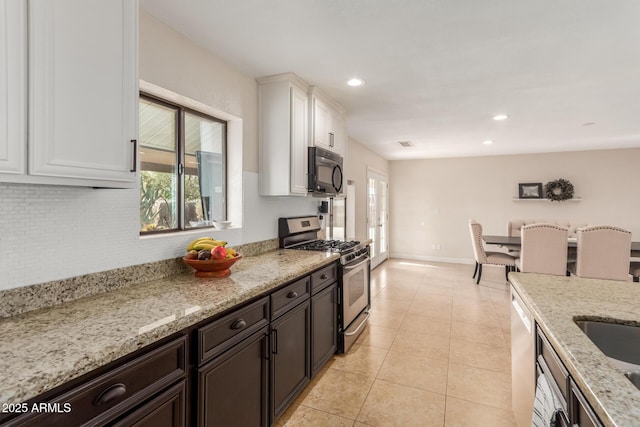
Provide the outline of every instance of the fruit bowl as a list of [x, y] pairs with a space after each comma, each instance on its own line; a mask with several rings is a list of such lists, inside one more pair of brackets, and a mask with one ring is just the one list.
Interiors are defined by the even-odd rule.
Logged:
[[195, 275], [197, 277], [225, 277], [231, 274], [230, 267], [237, 261], [243, 257], [239, 254], [234, 257], [217, 260], [213, 259], [205, 260], [190, 259], [183, 257], [184, 262], [196, 270]]

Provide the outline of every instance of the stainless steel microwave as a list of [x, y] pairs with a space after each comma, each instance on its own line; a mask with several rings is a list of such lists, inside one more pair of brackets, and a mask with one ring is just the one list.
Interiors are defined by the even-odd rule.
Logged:
[[308, 147], [308, 191], [314, 195], [321, 196], [327, 196], [343, 194], [343, 158], [339, 154], [323, 149], [316, 147]]

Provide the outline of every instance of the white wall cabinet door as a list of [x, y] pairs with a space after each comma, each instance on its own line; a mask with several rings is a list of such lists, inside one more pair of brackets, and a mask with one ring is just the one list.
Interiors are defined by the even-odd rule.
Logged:
[[290, 164], [291, 178], [290, 176], [291, 193], [295, 194], [306, 195], [308, 192], [308, 181], [307, 176], [308, 164], [308, 142], [308, 129], [307, 125], [308, 121], [308, 99], [306, 91], [303, 90], [296, 86], [291, 86], [291, 155]]
[[331, 149], [330, 130], [329, 126], [330, 124], [330, 114], [331, 116], [330, 108], [327, 104], [317, 97], [314, 96], [312, 101], [313, 105], [312, 111], [313, 117], [313, 145], [322, 148], [329, 150]]
[[26, 3], [22, 0], [0, 0], [0, 173], [19, 174], [26, 173], [26, 104], [27, 98], [26, 57], [27, 53], [26, 40], [26, 27], [27, 23], [26, 10]]
[[113, 187], [130, 187], [136, 180], [136, 168], [135, 141], [137, 137], [137, 0], [29, 0], [29, 174], [34, 175], [111, 182]]
[[334, 112], [330, 117], [330, 123], [329, 132], [332, 136], [331, 150], [339, 154], [344, 158], [346, 154], [346, 131], [342, 117], [338, 112]]
[[258, 79], [259, 109], [259, 191], [261, 195], [270, 196], [307, 196], [307, 152], [309, 133], [308, 129], [309, 105], [306, 83], [291, 73], [287, 73]]
[[313, 146], [319, 147], [339, 154], [344, 157], [346, 152], [346, 131], [343, 121], [343, 116], [344, 112], [340, 106], [321, 92], [315, 87], [310, 90], [311, 96], [311, 116], [312, 136], [311, 142]]

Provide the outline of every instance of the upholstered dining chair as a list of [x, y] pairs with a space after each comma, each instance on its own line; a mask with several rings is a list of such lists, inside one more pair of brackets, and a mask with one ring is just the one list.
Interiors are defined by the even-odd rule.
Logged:
[[485, 251], [482, 239], [482, 225], [473, 219], [469, 219], [469, 228], [473, 247], [474, 255], [476, 263], [473, 278], [477, 277], [476, 284], [479, 284], [482, 273], [482, 266], [486, 264], [501, 266], [505, 266], [505, 279], [508, 279], [508, 273], [515, 268], [515, 258], [508, 254], [500, 252]]
[[521, 228], [521, 246], [520, 257], [516, 261], [517, 269], [522, 272], [529, 273], [537, 273], [555, 275], [567, 275], [567, 260], [568, 228], [553, 224], [540, 223], [526, 225]]
[[577, 255], [575, 265], [570, 265], [571, 272], [579, 277], [615, 280], [628, 280], [630, 268], [630, 254], [632, 233], [627, 230], [615, 226], [599, 225], [594, 225], [577, 229]]
[[636, 282], [640, 282], [640, 262], [632, 261], [630, 265], [629, 273], [633, 276], [633, 281]]

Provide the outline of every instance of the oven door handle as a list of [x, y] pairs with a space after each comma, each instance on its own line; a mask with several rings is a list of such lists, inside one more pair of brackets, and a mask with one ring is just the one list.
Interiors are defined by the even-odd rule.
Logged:
[[344, 332], [344, 335], [347, 336], [352, 336], [357, 334], [360, 329], [366, 322], [369, 318], [370, 317], [370, 313], [368, 312], [366, 312], [366, 316], [358, 326], [353, 332]]
[[351, 270], [356, 268], [365, 263], [369, 261], [369, 260], [368, 256], [367, 258], [360, 262], [356, 264], [351, 266], [352, 265], [343, 266], [343, 269], [346, 270]]

